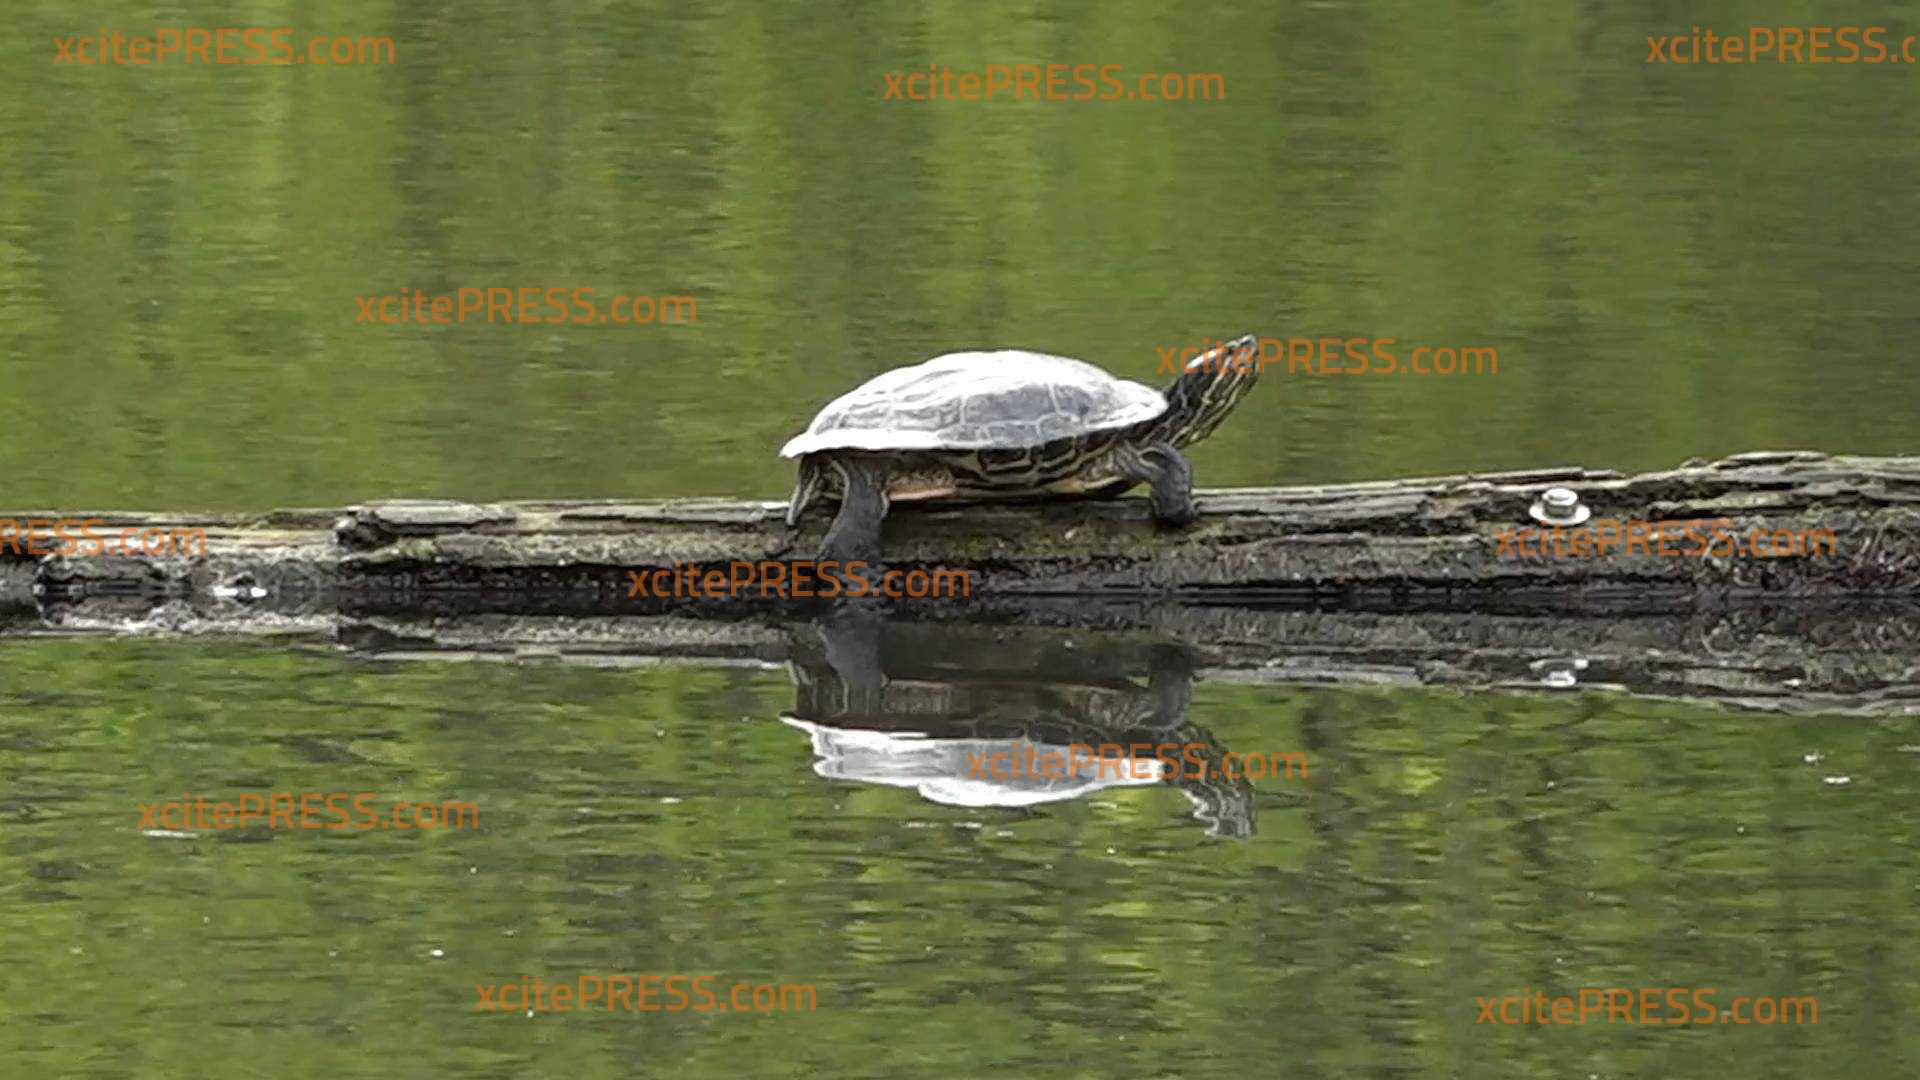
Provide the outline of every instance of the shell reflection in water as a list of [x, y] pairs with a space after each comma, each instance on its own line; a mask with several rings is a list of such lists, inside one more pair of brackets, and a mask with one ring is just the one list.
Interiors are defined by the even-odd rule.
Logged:
[[[1004, 740], [936, 737], [924, 732], [838, 729], [783, 715], [782, 721], [811, 734], [817, 774], [826, 778], [914, 788], [926, 799], [948, 805], [971, 807], [1020, 807], [1075, 798], [1112, 786], [1138, 786], [1162, 783], [1169, 769], [1153, 758], [1130, 759], [1120, 769], [1111, 759], [1102, 766], [1087, 750], [1017, 738]], [[1053, 767], [1040, 765], [1054, 754]]]
[[[812, 739], [816, 774], [834, 780], [912, 788], [929, 801], [956, 806], [1022, 808], [1082, 797], [1106, 788], [1172, 784], [1187, 796], [1210, 835], [1244, 837], [1253, 834], [1253, 791], [1246, 781], [1217, 779], [1224, 748], [1187, 718], [1193, 672], [1191, 653], [1182, 645], [1080, 630], [889, 621], [876, 615], [836, 619], [805, 629], [793, 652], [794, 707], [780, 718]], [[1207, 777], [1163, 763], [1153, 752], [1103, 764], [1097, 758], [1103, 744], [1140, 745], [1196, 747], [1189, 759], [1205, 762]]]

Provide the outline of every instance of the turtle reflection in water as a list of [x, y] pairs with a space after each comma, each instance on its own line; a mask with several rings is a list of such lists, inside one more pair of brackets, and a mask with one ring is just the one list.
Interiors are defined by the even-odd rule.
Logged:
[[781, 456], [801, 459], [786, 518], [789, 529], [796, 525], [815, 497], [837, 498], [841, 506], [820, 552], [821, 560], [879, 563], [881, 525], [891, 503], [910, 500], [1028, 498], [1070, 496], [1113, 497], [1141, 483], [1149, 485], [1151, 514], [1159, 521], [1182, 527], [1196, 519], [1191, 468], [1181, 449], [1209, 435], [1259, 378], [1255, 338], [1249, 334], [1194, 358], [1164, 392], [1118, 378], [1089, 363], [1065, 357], [1016, 350], [953, 353], [881, 374], [824, 406], [805, 432], [786, 442]]
[[[815, 772], [826, 778], [913, 788], [930, 801], [968, 807], [1023, 807], [1084, 796], [1107, 787], [1174, 783], [1189, 798], [1211, 835], [1251, 836], [1253, 792], [1245, 779], [1219, 780], [1222, 750], [1207, 733], [1187, 721], [1193, 667], [1183, 646], [1126, 644], [1102, 651], [1084, 646], [1085, 634], [950, 625], [887, 623], [875, 619], [821, 626], [822, 650], [797, 643], [790, 670], [795, 682], [795, 706], [780, 719], [810, 735], [816, 757]], [[1151, 755], [1102, 765], [1074, 744], [1097, 748], [1103, 743], [1200, 744], [1207, 777], [1179, 776]], [[1061, 755], [1049, 768], [981, 766], [1002, 752], [1021, 762]], [[1150, 675], [1145, 687], [1125, 676], [1144, 667]]]

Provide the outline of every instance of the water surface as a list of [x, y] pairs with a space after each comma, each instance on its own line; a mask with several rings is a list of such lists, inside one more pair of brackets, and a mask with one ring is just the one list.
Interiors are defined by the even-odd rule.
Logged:
[[[1168, 785], [1110, 786], [1082, 798], [1021, 808], [946, 806], [905, 787], [819, 777], [810, 738], [778, 718], [796, 703], [783, 671], [372, 661], [329, 653], [187, 643], [11, 642], [0, 704], [0, 988], [18, 1005], [0, 1053], [33, 1073], [96, 1076], [251, 1076], [262, 1059], [287, 1076], [972, 1075], [1009, 1068], [1023, 1075], [1699, 1075], [1702, 1061], [1743, 1076], [1889, 1075], [1914, 1053], [1920, 855], [1903, 820], [1920, 788], [1910, 722], [1768, 718], [1584, 693], [1500, 695], [1235, 687], [1202, 680], [1189, 714], [1225, 747], [1308, 752], [1310, 777], [1255, 782], [1252, 835], [1210, 838], [1188, 799]], [[243, 791], [373, 791], [392, 799], [474, 802], [480, 828], [429, 832], [260, 830], [146, 836], [138, 806], [189, 793], [231, 799]], [[816, 1009], [769, 1014], [479, 1012], [475, 983], [627, 972], [814, 985]], [[1713, 987], [1722, 1006], [1739, 994], [1818, 997], [1818, 1026], [1476, 1025], [1476, 996], [1573, 993], [1581, 986]]]

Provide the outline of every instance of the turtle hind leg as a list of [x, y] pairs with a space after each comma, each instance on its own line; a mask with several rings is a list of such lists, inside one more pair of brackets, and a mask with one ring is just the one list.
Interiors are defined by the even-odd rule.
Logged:
[[1176, 526], [1187, 526], [1197, 519], [1198, 512], [1192, 493], [1192, 469], [1182, 453], [1168, 443], [1154, 443], [1143, 446], [1126, 448], [1118, 453], [1116, 463], [1125, 477], [1149, 484], [1150, 490], [1149, 501], [1153, 516], [1158, 520]]
[[881, 552], [881, 526], [890, 504], [887, 487], [892, 468], [884, 461], [863, 457], [838, 457], [830, 460], [829, 465], [838, 474], [842, 488], [842, 498], [837, 516], [825, 539], [820, 555], [820, 561], [833, 561], [845, 564], [858, 561], [873, 565], [878, 564]]
[[804, 512], [825, 487], [828, 479], [827, 470], [821, 466], [813, 455], [803, 455], [800, 460], [796, 485], [790, 497], [785, 519], [786, 525], [790, 531], [797, 526]]

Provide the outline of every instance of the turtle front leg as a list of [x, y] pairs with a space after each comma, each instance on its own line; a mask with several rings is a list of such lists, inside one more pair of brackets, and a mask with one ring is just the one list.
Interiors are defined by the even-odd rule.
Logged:
[[1186, 723], [1194, 675], [1193, 657], [1185, 646], [1164, 644], [1153, 648], [1150, 653], [1150, 687], [1155, 699], [1155, 727], [1160, 733], [1169, 732]]
[[881, 553], [881, 526], [889, 507], [887, 487], [892, 468], [886, 463], [872, 458], [843, 456], [832, 459], [829, 466], [837, 471], [841, 481], [841, 504], [836, 518], [825, 539], [820, 555], [820, 561], [837, 561], [843, 566], [858, 561], [877, 566]]
[[1117, 463], [1125, 476], [1149, 484], [1151, 512], [1157, 520], [1177, 526], [1187, 526], [1197, 519], [1198, 513], [1192, 493], [1192, 470], [1184, 455], [1169, 444], [1157, 443], [1126, 450]]

